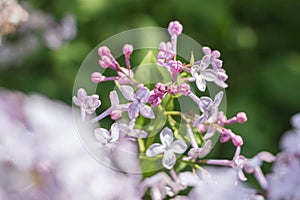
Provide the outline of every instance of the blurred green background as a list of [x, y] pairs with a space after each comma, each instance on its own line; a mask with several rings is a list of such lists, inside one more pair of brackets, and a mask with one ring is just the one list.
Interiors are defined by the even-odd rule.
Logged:
[[[87, 54], [100, 42], [117, 33], [133, 28], [149, 26], [167, 27], [169, 21], [178, 20], [184, 25], [184, 33], [193, 38], [200, 43], [221, 51], [225, 69], [229, 76], [227, 94], [227, 110], [228, 116], [233, 116], [239, 111], [246, 111], [249, 120], [245, 125], [232, 126], [233, 131], [245, 138], [244, 152], [246, 156], [252, 156], [259, 151], [266, 150], [276, 153], [278, 152], [278, 142], [282, 133], [290, 128], [289, 118], [295, 113], [300, 111], [300, 8], [300, 0], [267, 0], [263, 1], [227, 0], [212, 1], [194, 0], [91, 0], [56, 0], [27, 0], [20, 3], [29, 2], [34, 8], [39, 9], [51, 14], [58, 20], [68, 13], [75, 14], [77, 21], [77, 35], [75, 39], [56, 50], [51, 50], [45, 46], [41, 46], [18, 65], [10, 64], [10, 66], [0, 67], [0, 83], [1, 87], [22, 91], [26, 93], [39, 92], [51, 98], [58, 99], [71, 105], [72, 88], [76, 73]], [[234, 154], [231, 150], [226, 150], [223, 155], [230, 157]], [[219, 152], [231, 145], [220, 145]]]

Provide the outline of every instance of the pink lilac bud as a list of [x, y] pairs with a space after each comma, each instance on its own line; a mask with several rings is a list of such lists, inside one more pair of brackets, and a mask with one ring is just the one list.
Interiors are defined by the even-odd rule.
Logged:
[[223, 111], [220, 111], [218, 114], [218, 124], [222, 126], [226, 123], [227, 119], [227, 117], [225, 116]]
[[102, 56], [100, 60], [99, 61], [99, 65], [103, 67], [102, 68], [106, 69], [107, 68], [117, 69], [116, 68], [116, 67], [114, 63], [113, 62], [110, 57], [106, 56]]
[[232, 131], [229, 129], [224, 129], [226, 128], [222, 129], [221, 134], [220, 142], [223, 143], [224, 143], [230, 140], [232, 135], [233, 135]]
[[167, 90], [168, 94], [174, 95], [177, 94], [177, 87], [175, 85], [172, 85], [168, 86]]
[[183, 83], [179, 85], [177, 89], [177, 92], [185, 96], [187, 96], [191, 93], [190, 88], [190, 87], [187, 83]]
[[131, 55], [133, 51], [133, 46], [129, 44], [125, 44], [123, 48], [123, 53], [126, 57], [126, 55]]
[[126, 66], [129, 67], [130, 67], [130, 55], [131, 55], [133, 51], [133, 46], [128, 44], [127, 44], [125, 45], [124, 45], [123, 49], [123, 53], [125, 57]]
[[201, 124], [197, 127], [199, 131], [199, 132], [204, 133], [207, 129], [206, 125], [202, 124]]
[[109, 56], [111, 53], [109, 48], [105, 46], [103, 46], [99, 48], [98, 51], [98, 55], [102, 56], [100, 57], [105, 56]]
[[247, 119], [246, 113], [242, 112], [239, 112], [236, 117], [237, 118], [237, 122], [240, 123], [244, 123], [248, 120]]
[[119, 119], [122, 115], [122, 111], [116, 110], [114, 110], [110, 112], [111, 119], [114, 120]]
[[145, 87], [144, 84], [140, 83], [141, 84], [138, 84], [137, 88], [140, 89]]
[[171, 72], [174, 73], [178, 74], [182, 71], [183, 67], [182, 69], [182, 65], [181, 61], [179, 61], [171, 60], [170, 62], [169, 60], [170, 68]]
[[155, 94], [159, 96], [163, 96], [166, 92], [167, 89], [166, 86], [161, 83], [156, 83], [155, 88], [153, 90]]
[[161, 97], [155, 94], [154, 94], [150, 95], [150, 96], [148, 100], [148, 101], [151, 105], [152, 106], [156, 107], [157, 106], [162, 102], [162, 101]]
[[168, 31], [170, 35], [177, 35], [177, 36], [181, 34], [183, 29], [183, 26], [177, 21], [173, 21], [171, 22], [170, 22], [168, 27]]
[[176, 81], [176, 79], [178, 75], [182, 70], [183, 69], [182, 67], [182, 63], [179, 61], [171, 60], [170, 62], [169, 60], [170, 72], [171, 70], [172, 80], [175, 81]]
[[241, 136], [237, 135], [233, 135], [232, 137], [232, 141], [233, 143], [236, 147], [244, 145], [243, 144], [243, 140]]
[[91, 78], [92, 82], [97, 83], [99, 83], [105, 80], [105, 75], [104, 77], [101, 73], [97, 72], [93, 72], [95, 73], [92, 73]]

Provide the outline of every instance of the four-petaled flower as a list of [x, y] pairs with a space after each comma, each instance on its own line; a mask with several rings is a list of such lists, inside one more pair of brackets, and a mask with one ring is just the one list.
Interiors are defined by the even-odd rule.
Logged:
[[111, 126], [111, 130], [109, 131], [103, 128], [99, 128], [95, 129], [94, 134], [98, 142], [99, 141], [102, 145], [102, 146], [108, 149], [108, 150], [112, 150], [112, 149], [117, 143], [119, 139], [119, 132], [120, 132], [117, 124], [115, 123]]
[[147, 149], [146, 154], [149, 157], [154, 157], [158, 155], [163, 153], [163, 158], [162, 163], [165, 168], [170, 169], [175, 165], [176, 159], [175, 153], [177, 154], [181, 154], [185, 152], [187, 148], [187, 144], [180, 140], [175, 140], [173, 143], [174, 138], [173, 133], [170, 129], [166, 127], [161, 131], [160, 135], [160, 139], [162, 143], [163, 144], [155, 143], [153, 144]]
[[193, 77], [189, 80], [192, 81], [196, 81], [197, 88], [201, 91], [205, 91], [206, 87], [206, 81], [214, 81], [218, 79], [216, 72], [212, 69], [207, 69], [209, 65], [208, 63], [204, 62], [202, 60], [198, 63], [196, 63], [192, 66], [191, 71], [191, 73]]
[[209, 64], [211, 64], [214, 69], [220, 69], [222, 66], [222, 60], [219, 59], [221, 55], [219, 51], [215, 50], [213, 51], [208, 47], [203, 47], [202, 50], [205, 55], [203, 60], [204, 60]]
[[211, 146], [212, 144], [211, 140], [207, 140], [203, 147], [197, 148], [191, 148], [188, 153], [188, 156], [187, 160], [192, 160], [198, 158], [202, 158], [206, 156], [211, 150]]
[[81, 108], [81, 114], [82, 120], [84, 120], [86, 116], [86, 114], [93, 114], [97, 108], [101, 105], [101, 101], [99, 100], [99, 96], [95, 94], [88, 96], [86, 92], [83, 88], [80, 88], [77, 93], [77, 97], [75, 96], [73, 96], [73, 103]]
[[121, 134], [126, 135], [137, 138], [146, 138], [147, 136], [147, 132], [143, 130], [138, 129], [134, 129], [134, 123], [133, 125], [129, 124], [130, 125], [123, 123], [118, 123], [118, 127], [120, 131]]
[[132, 87], [126, 85], [122, 85], [121, 87], [121, 91], [123, 95], [127, 100], [132, 101], [129, 105], [128, 108], [128, 114], [130, 119], [134, 119], [137, 118], [139, 113], [146, 118], [148, 118], [152, 119], [156, 116], [154, 116], [154, 112], [152, 110], [149, 106], [145, 105], [148, 101], [150, 94], [150, 90], [144, 87], [141, 87], [137, 89], [136, 93], [134, 93], [134, 91]]
[[221, 91], [215, 96], [214, 100], [208, 97], [201, 97], [198, 103], [200, 111], [202, 112], [202, 115], [197, 117], [196, 121], [194, 122], [194, 126], [197, 127], [207, 121], [210, 123], [215, 123], [213, 122], [217, 121], [218, 112], [218, 108], [222, 100], [223, 94], [223, 92]]

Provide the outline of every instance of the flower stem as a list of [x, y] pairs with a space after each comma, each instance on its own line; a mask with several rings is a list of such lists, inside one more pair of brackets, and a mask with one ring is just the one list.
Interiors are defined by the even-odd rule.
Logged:
[[154, 124], [154, 128], [153, 129], [149, 135], [149, 137], [146, 144], [146, 148], [148, 148], [153, 142], [155, 138], [155, 135], [154, 135], [157, 131], [158, 126], [161, 121], [164, 114], [164, 109], [162, 108], [166, 108], [170, 102], [171, 102], [172, 98], [170, 95], [169, 98], [164, 106], [161, 106], [161, 104], [158, 108], [159, 111]]

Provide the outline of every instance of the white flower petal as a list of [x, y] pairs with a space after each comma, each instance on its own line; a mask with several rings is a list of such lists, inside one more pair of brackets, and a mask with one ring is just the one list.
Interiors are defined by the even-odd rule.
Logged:
[[133, 101], [134, 99], [134, 92], [133, 88], [127, 85], [122, 85], [121, 87], [120, 85], [120, 89], [121, 91], [123, 96], [128, 100]]
[[169, 147], [173, 141], [174, 139], [172, 130], [167, 127], [166, 127], [161, 131], [160, 135], [160, 139], [162, 143], [165, 147]]
[[205, 91], [206, 87], [206, 82], [201, 76], [197, 76], [196, 79], [196, 85], [199, 90], [203, 92]]
[[161, 144], [157, 143], [153, 143], [155, 144], [149, 145], [151, 146], [147, 149], [146, 154], [147, 157], [154, 157], [164, 152], [164, 148]]
[[115, 123], [111, 126], [111, 138], [110, 142], [116, 142], [119, 138], [119, 130], [118, 125], [119, 124]]
[[176, 162], [176, 158], [175, 154], [171, 151], [165, 151], [164, 153], [162, 162], [164, 167], [168, 169], [170, 169], [174, 166]]
[[182, 154], [186, 151], [187, 147], [187, 144], [184, 142], [180, 140], [177, 140], [175, 141], [171, 144], [171, 148], [170, 148], [173, 152], [178, 154]]
[[110, 138], [109, 132], [105, 129], [101, 128], [98, 128], [94, 130], [94, 134], [97, 140], [103, 144], [106, 144]]

